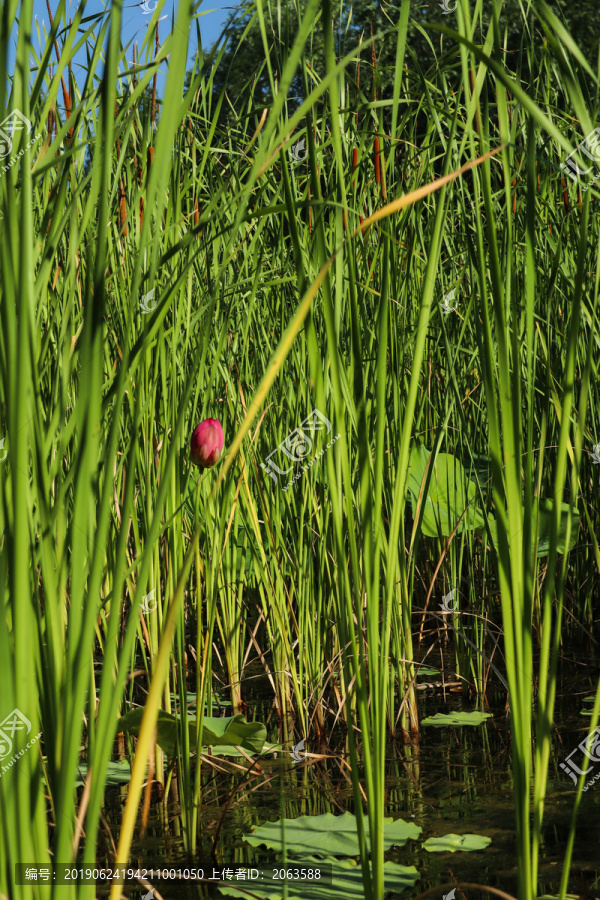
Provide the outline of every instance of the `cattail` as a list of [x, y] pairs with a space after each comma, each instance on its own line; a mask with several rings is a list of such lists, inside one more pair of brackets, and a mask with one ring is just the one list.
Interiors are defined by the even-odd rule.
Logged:
[[54, 103], [52, 101], [48, 116], [48, 133], [50, 137], [55, 129], [56, 121], [56, 116], [54, 107]]
[[119, 232], [123, 234], [123, 236], [127, 236], [128, 232], [127, 221], [127, 211], [125, 190], [121, 183], [119, 190]]
[[380, 144], [379, 137], [375, 135], [374, 144], [374, 156], [375, 178], [377, 184], [379, 185], [381, 182], [380, 159]]
[[197, 226], [199, 222], [199, 208], [198, 201], [196, 198], [195, 202], [194, 215], [194, 225]]
[[[66, 111], [67, 118], [70, 117], [71, 111], [71, 101], [70, 92], [67, 91], [64, 76], [61, 75], [61, 83], [63, 95], [63, 99]], [[50, 31], [53, 27], [53, 18], [50, 6], [49, 0], [46, 0], [50, 23]], [[54, 41], [55, 50], [58, 62], [60, 63], [61, 56], [56, 38]], [[73, 129], [71, 129], [69, 133], [69, 137], [71, 136]]]
[[[517, 214], [516, 213], [516, 205], [517, 203], [516, 192], [514, 193], [513, 204], [513, 215]], [[516, 184], [516, 177], [512, 182], [511, 186], [514, 187]]]

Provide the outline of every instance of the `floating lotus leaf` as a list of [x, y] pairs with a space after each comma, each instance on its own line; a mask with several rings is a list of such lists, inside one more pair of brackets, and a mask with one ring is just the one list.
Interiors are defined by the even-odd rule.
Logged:
[[[131, 770], [128, 760], [121, 760], [119, 761], [112, 761], [108, 763], [105, 777], [103, 783], [107, 786], [113, 786], [128, 782], [131, 780]], [[80, 763], [78, 768], [81, 774], [77, 776], [75, 784], [78, 786], [83, 785], [88, 771], [88, 764]]]
[[[560, 900], [560, 895], [543, 895], [539, 897], [538, 896], [537, 900]], [[579, 894], [565, 894], [565, 900], [578, 900]]]
[[491, 717], [491, 714], [478, 711], [463, 712], [462, 711], [448, 714], [439, 713], [431, 717], [426, 718], [420, 723], [423, 725], [430, 725], [436, 727], [459, 726], [475, 726], [483, 723], [486, 719]]
[[[359, 856], [356, 816], [346, 812], [338, 816], [328, 813], [315, 816], [306, 815], [292, 820], [285, 820], [285, 840], [286, 852], [294, 854], [315, 853], [325, 855], [350, 856]], [[410, 839], [417, 839], [422, 830], [419, 826], [400, 819], [384, 818], [384, 846], [387, 851], [394, 845], [403, 846]], [[251, 834], [244, 835], [244, 840], [254, 846], [264, 845], [278, 851], [282, 851], [282, 832], [281, 819], [255, 828]], [[368, 845], [369, 837], [368, 821], [364, 820]]]
[[[465, 529], [483, 534], [485, 530], [485, 520], [478, 500], [475, 482], [468, 475], [474, 473], [472, 466], [468, 472], [460, 461], [450, 453], [439, 453], [434, 461], [427, 493], [424, 497], [423, 517], [421, 524], [422, 534], [431, 537], [441, 536], [449, 537], [456, 527], [458, 535]], [[426, 471], [431, 452], [421, 444], [412, 448], [407, 483], [413, 515], [416, 518], [418, 498], [426, 478]], [[552, 499], [534, 500], [533, 509], [534, 521], [537, 511], [537, 557], [549, 555], [551, 526], [554, 506]], [[569, 505], [562, 502], [557, 537], [557, 552], [562, 554], [572, 549], [576, 542], [580, 518], [576, 507], [571, 507], [571, 531], [568, 546], [566, 541], [569, 510]], [[497, 521], [490, 515], [488, 521], [493, 544], [498, 547]]]
[[591, 716], [593, 711], [593, 707], [595, 700], [595, 695], [589, 695], [591, 696], [584, 697], [582, 701], [585, 705], [585, 703], [591, 704], [587, 707], [582, 708], [580, 714], [586, 716]]
[[[243, 752], [234, 746], [220, 745], [214, 745], [210, 747], [210, 754], [214, 756], [221, 755], [231, 757], [242, 757], [244, 756]], [[282, 744], [273, 744], [265, 743], [259, 755], [265, 755], [275, 752], [284, 753]]]
[[422, 845], [424, 849], [430, 852], [444, 852], [467, 851], [473, 851], [485, 849], [491, 842], [491, 838], [485, 836], [473, 834], [465, 834], [461, 835], [453, 834], [449, 834], [444, 836], [430, 838]]
[[[232, 717], [203, 717], [202, 746], [226, 745], [231, 746], [238, 746], [254, 754], [262, 752], [267, 735], [266, 728], [262, 723], [254, 722], [248, 723], [240, 714]], [[177, 721], [176, 717], [159, 709], [157, 727], [157, 743], [168, 756], [174, 756], [176, 751]], [[134, 735], [139, 735], [144, 708], [141, 707], [130, 712], [118, 721], [118, 730], [128, 732]], [[193, 744], [196, 739], [196, 721], [191, 719], [188, 723], [190, 740]]]
[[[296, 885], [288, 880], [287, 895], [288, 900], [360, 900], [364, 900], [365, 894], [361, 865], [354, 860], [339, 860], [334, 858], [318, 859], [314, 857], [304, 857], [296, 862], [308, 867], [321, 865], [325, 863], [332, 865], [332, 883], [306, 882]], [[385, 893], [392, 891], [399, 893], [414, 886], [421, 876], [414, 866], [409, 867], [386, 861], [384, 869]], [[251, 890], [252, 894], [268, 900], [284, 900], [283, 886], [278, 886], [276, 882], [272, 884], [263, 884], [253, 881], [245, 884], [241, 882], [239, 887], [246, 887], [246, 891]], [[226, 896], [247, 898], [248, 894], [230, 884], [219, 884], [219, 892]], [[274, 863], [272, 868], [285, 868], [281, 863]], [[293, 868], [294, 863], [288, 861], [286, 868]]]
[[417, 676], [428, 675], [441, 675], [441, 670], [425, 665], [420, 665], [417, 670]]
[[[451, 454], [438, 453], [433, 464], [428, 492], [424, 497], [423, 517], [421, 524], [422, 534], [432, 537], [440, 535], [447, 537], [457, 528], [457, 533], [461, 533], [464, 529], [483, 531], [485, 523], [481, 510], [476, 499], [477, 491], [476, 485], [469, 478], [462, 463]], [[418, 498], [425, 481], [427, 464], [431, 455], [430, 451], [422, 445], [414, 446], [411, 453], [407, 483], [413, 515], [416, 519]]]
[[[550, 543], [551, 521], [553, 513], [553, 501], [549, 499], [541, 499], [539, 506], [537, 533], [537, 556], [547, 556], [550, 550]], [[579, 515], [575, 507], [571, 507], [571, 530], [569, 544], [567, 548], [566, 540], [569, 506], [562, 502], [557, 539], [557, 552], [562, 554], [572, 549], [576, 542], [579, 528]]]
[[[222, 708], [231, 707], [232, 703], [231, 700], [218, 699], [214, 696], [212, 703], [213, 709], [218, 710]], [[186, 700], [188, 709], [196, 704], [197, 700], [197, 693], [188, 691], [186, 694]], [[170, 695], [171, 703], [173, 707], [178, 706], [180, 701], [179, 694], [171, 692]]]

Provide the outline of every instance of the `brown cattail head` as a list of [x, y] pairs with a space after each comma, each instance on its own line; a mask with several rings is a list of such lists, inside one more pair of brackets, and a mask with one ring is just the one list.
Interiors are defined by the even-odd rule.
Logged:
[[375, 135], [374, 142], [374, 156], [375, 178], [377, 184], [380, 185], [381, 183], [381, 172], [380, 149], [380, 144], [379, 137]]
[[56, 115], [55, 113], [54, 102], [52, 102], [48, 115], [48, 133], [50, 137], [55, 129], [56, 121]]
[[[517, 203], [516, 192], [514, 193], [513, 204], [513, 215], [516, 214], [516, 205]], [[516, 177], [512, 182], [511, 186], [514, 187], [516, 184]]]
[[123, 236], [127, 236], [128, 232], [127, 223], [127, 211], [125, 191], [121, 185], [119, 191], [119, 232], [123, 234]]
[[[71, 111], [71, 99], [70, 94], [67, 90], [64, 78], [61, 74], [61, 83], [63, 95], [63, 99], [66, 111], [67, 119], [70, 115]], [[50, 6], [49, 0], [46, 0], [50, 23], [51, 30], [53, 26], [53, 18]], [[56, 38], [55, 38], [54, 43], [57, 59], [60, 63], [61, 56]], [[72, 133], [72, 128], [69, 133], [69, 137]]]

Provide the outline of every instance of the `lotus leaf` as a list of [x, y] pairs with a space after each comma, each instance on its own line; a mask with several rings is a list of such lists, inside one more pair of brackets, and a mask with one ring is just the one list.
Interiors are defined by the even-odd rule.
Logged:
[[[232, 717], [203, 717], [202, 746], [212, 746], [219, 745], [238, 746], [254, 754], [262, 752], [267, 735], [265, 725], [257, 722], [247, 723], [243, 716], [238, 714]], [[168, 756], [174, 756], [176, 747], [177, 723], [176, 717], [159, 709], [157, 727], [157, 741], [159, 745]], [[135, 735], [139, 734], [144, 708], [140, 707], [130, 712], [118, 721], [118, 730], [128, 732]], [[188, 724], [191, 743], [196, 740], [196, 720], [190, 720]]]
[[[348, 812], [338, 816], [328, 813], [315, 816], [304, 816], [291, 820], [285, 820], [285, 841], [286, 851], [293, 854], [316, 853], [326, 855], [359, 856], [356, 816]], [[394, 845], [403, 846], [410, 839], [418, 838], [422, 830], [419, 826], [399, 819], [384, 818], [384, 844], [386, 851]], [[244, 835], [244, 840], [254, 846], [264, 845], [278, 851], [282, 851], [282, 836], [281, 819], [255, 828], [251, 834]], [[365, 821], [367, 844], [369, 844], [368, 822]]]
[[[128, 760], [110, 761], [107, 766], [104, 782], [107, 786], [113, 786], [128, 782], [131, 780], [131, 770]], [[81, 774], [77, 776], [75, 784], [79, 786], [83, 785], [88, 771], [88, 764], [80, 763], [78, 769]]]
[[[288, 881], [287, 894], [288, 900], [356, 900], [364, 900], [365, 894], [361, 865], [354, 860], [340, 860], [328, 857], [324, 860], [313, 857], [304, 857], [298, 862], [305, 866], [318, 866], [324, 863], [332, 864], [332, 884], [304, 881], [300, 886]], [[420, 876], [415, 867], [409, 867], [386, 861], [384, 865], [385, 893], [392, 891], [399, 893], [409, 888], [413, 888]], [[262, 884], [255, 882], [250, 885], [252, 893], [267, 900], [284, 900], [283, 886], [277, 886], [277, 882], [270, 884]], [[249, 895], [232, 885], [219, 885], [220, 893], [227, 896], [244, 898]], [[282, 868], [282, 863], [275, 863], [272, 868]], [[293, 863], [288, 862], [286, 868], [293, 868]]]
[[435, 727], [462, 726], [466, 725], [475, 726], [483, 723], [486, 719], [491, 717], [491, 714], [478, 711], [464, 712], [463, 711], [448, 714], [438, 713], [432, 717], [428, 717], [422, 720], [422, 725], [430, 725]]
[[449, 834], [444, 836], [430, 838], [422, 845], [424, 849], [430, 852], [442, 852], [471, 851], [481, 850], [487, 847], [491, 842], [491, 838], [485, 836], [473, 834], [465, 834], [461, 835], [453, 834]]

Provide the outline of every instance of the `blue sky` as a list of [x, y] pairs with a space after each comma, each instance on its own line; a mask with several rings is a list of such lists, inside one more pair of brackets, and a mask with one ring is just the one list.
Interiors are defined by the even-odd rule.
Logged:
[[[199, 10], [198, 24], [200, 28], [203, 50], [207, 51], [219, 37], [227, 18], [235, 9], [235, 0], [203, 0]], [[123, 0], [122, 27], [121, 43], [125, 46], [132, 40], [141, 47], [146, 34], [148, 24], [152, 18], [152, 13], [145, 13], [142, 7], [131, 0]], [[32, 39], [36, 52], [40, 52], [37, 35], [38, 28], [43, 39], [44, 29], [47, 35], [50, 29], [46, 0], [34, 0], [34, 15], [37, 19], [38, 27], [33, 22]], [[160, 13], [159, 30], [159, 41], [161, 45], [171, 28], [176, 0], [166, 0]], [[75, 79], [81, 87], [83, 83], [82, 68], [87, 65], [86, 53], [82, 50], [75, 55], [73, 62], [73, 72]], [[86, 6], [84, 17], [102, 14], [110, 5], [109, 1], [89, 0]], [[190, 66], [197, 49], [195, 24], [193, 21], [190, 36], [188, 60]], [[166, 65], [162, 65], [157, 84], [158, 93], [161, 97], [166, 79]], [[74, 18], [74, 10], [79, 4], [79, 0], [67, 0], [67, 20]], [[50, 7], [53, 12], [60, 6], [58, 0], [50, 0]], [[157, 4], [155, 0], [147, 0], [147, 8], [153, 11]], [[126, 57], [131, 62], [131, 48]], [[53, 50], [52, 61], [56, 62], [56, 55]], [[12, 67], [9, 61], [9, 72]]]

